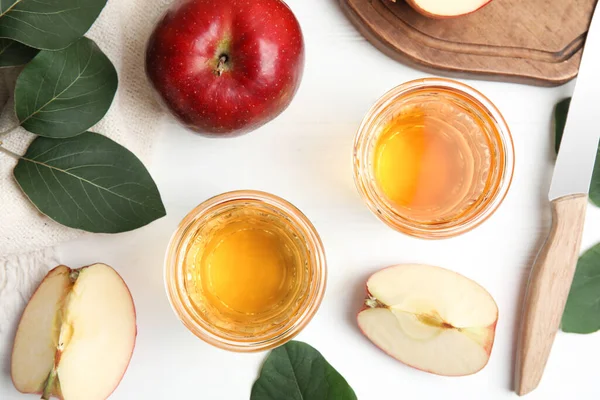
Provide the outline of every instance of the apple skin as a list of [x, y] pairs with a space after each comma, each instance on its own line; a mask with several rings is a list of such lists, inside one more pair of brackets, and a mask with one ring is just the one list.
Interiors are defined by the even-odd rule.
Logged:
[[183, 124], [192, 130], [208, 136], [236, 136], [258, 128], [276, 117], [290, 104], [300, 84], [304, 67], [304, 42], [300, 25], [290, 8], [280, 0], [179, 0], [158, 23], [147, 44], [145, 65], [148, 78], [167, 109]]
[[[418, 5], [415, 0], [406, 0], [407, 3], [415, 10], [422, 15], [432, 19], [449, 19], [469, 15], [481, 9], [493, 1], [489, 0], [476, 9], [469, 12], [463, 14], [453, 15], [443, 15], [433, 14], [425, 10]], [[396, 0], [391, 0], [394, 2]]]

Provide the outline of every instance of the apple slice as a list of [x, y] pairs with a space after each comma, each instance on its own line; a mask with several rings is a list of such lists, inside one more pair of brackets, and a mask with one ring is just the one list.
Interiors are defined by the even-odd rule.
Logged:
[[447, 376], [461, 376], [476, 373], [487, 364], [493, 345], [498, 314], [497, 305], [489, 293], [475, 282], [459, 274], [442, 268], [424, 265], [409, 264], [390, 267], [373, 274], [367, 282], [367, 297], [364, 308], [358, 315], [358, 324], [363, 333], [377, 346], [391, 356], [408, 365], [424, 371]]
[[408, 3], [418, 12], [428, 17], [435, 18], [448, 18], [460, 16], [474, 12], [491, 2], [491, 0], [412, 0], [407, 0]]
[[14, 385], [22, 393], [41, 393], [44, 400], [53, 396], [66, 400], [105, 400], [118, 385], [128, 366], [135, 343], [136, 331], [136, 321], [134, 304], [126, 284], [112, 268], [102, 263], [75, 270], [60, 265], [49, 272], [35, 292], [26, 307], [18, 327], [14, 343], [11, 364], [11, 373]]

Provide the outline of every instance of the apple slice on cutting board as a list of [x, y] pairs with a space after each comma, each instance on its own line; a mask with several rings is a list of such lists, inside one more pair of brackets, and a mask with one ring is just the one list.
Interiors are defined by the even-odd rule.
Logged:
[[41, 394], [44, 400], [53, 396], [66, 400], [105, 400], [118, 385], [128, 366], [134, 347], [136, 335], [136, 318], [134, 304], [128, 288], [117, 272], [105, 264], [96, 264], [75, 270], [60, 265], [50, 271], [35, 292], [26, 307], [16, 332], [11, 363], [11, 374], [14, 385], [20, 392]]
[[363, 333], [377, 346], [391, 356], [408, 365], [424, 371], [447, 376], [461, 376], [476, 373], [487, 364], [493, 345], [498, 314], [498, 308], [493, 298], [485, 289], [473, 281], [459, 274], [442, 268], [425, 265], [407, 264], [386, 268], [372, 275], [367, 282], [367, 296], [364, 309], [358, 314], [358, 324]]
[[408, 3], [418, 12], [428, 17], [435, 18], [448, 18], [462, 16], [476, 11], [488, 4], [492, 0], [407, 0]]

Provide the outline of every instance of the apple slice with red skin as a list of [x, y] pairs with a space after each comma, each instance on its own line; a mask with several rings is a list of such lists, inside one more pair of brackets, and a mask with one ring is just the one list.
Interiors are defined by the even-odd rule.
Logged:
[[408, 365], [427, 372], [448, 376], [461, 376], [476, 373], [487, 364], [493, 345], [498, 314], [497, 305], [489, 293], [475, 282], [457, 273], [437, 267], [413, 264], [389, 267], [372, 275], [367, 282], [367, 296], [364, 309], [358, 314], [358, 324], [363, 333], [377, 346], [391, 356]]
[[134, 304], [126, 284], [112, 268], [104, 264], [96, 264], [76, 270], [63, 266], [59, 266], [50, 271], [35, 292], [24, 310], [15, 338], [11, 362], [11, 374], [14, 385], [20, 392], [41, 394], [44, 400], [54, 396], [66, 400], [102, 400], [107, 398], [119, 384], [126, 370], [133, 352], [137, 330]]
[[490, 0], [406, 0], [415, 10], [424, 15], [431, 18], [435, 18], [439, 19], [456, 17], [472, 13], [478, 10], [492, 1]]
[[146, 72], [152, 85], [161, 98], [163, 103], [180, 122], [198, 133], [218, 137], [239, 135], [255, 129], [275, 118], [288, 107], [298, 88], [302, 77], [304, 65], [304, 43], [300, 25], [290, 8], [281, 0], [178, 0], [158, 23], [149, 40], [146, 52]]

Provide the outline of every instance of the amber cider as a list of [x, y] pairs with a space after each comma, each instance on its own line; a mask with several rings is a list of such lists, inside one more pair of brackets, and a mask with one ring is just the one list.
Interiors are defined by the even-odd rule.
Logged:
[[208, 304], [220, 313], [241, 318], [271, 312], [285, 303], [286, 296], [294, 286], [304, 257], [300, 248], [294, 241], [294, 236], [285, 225], [276, 224], [259, 210], [253, 207], [249, 207], [225, 218], [213, 219], [196, 232], [187, 255], [188, 287], [195, 303], [201, 307]]
[[368, 207], [384, 222], [395, 229], [414, 236], [432, 239], [455, 236], [472, 229], [490, 217], [503, 200], [510, 186], [514, 167], [514, 149], [509, 129], [497, 108], [484, 96], [473, 88], [459, 82], [440, 78], [427, 78], [408, 82], [391, 90], [379, 99], [364, 118], [356, 137], [354, 149], [354, 164], [355, 182]]
[[290, 220], [260, 203], [247, 202], [242, 204], [232, 204], [209, 218], [193, 232], [185, 256], [185, 285], [190, 300], [199, 313], [215, 328], [238, 334], [259, 335], [273, 324], [281, 323], [292, 315], [308, 293], [310, 257], [302, 235]]
[[170, 241], [165, 260], [165, 283], [169, 300], [174, 311], [184, 325], [194, 334], [206, 342], [223, 349], [239, 352], [255, 352], [271, 349], [289, 341], [307, 325], [319, 308], [325, 292], [327, 272], [324, 248], [316, 229], [301, 211], [286, 200], [269, 193], [250, 190], [239, 190], [221, 194], [207, 200], [196, 207], [182, 220]]
[[495, 154], [490, 151], [491, 142], [486, 135], [481, 134], [483, 127], [473, 115], [452, 101], [444, 101], [438, 95], [434, 100], [421, 95], [417, 104], [409, 103], [400, 108], [384, 127], [375, 145], [373, 165], [377, 184], [389, 202], [407, 218], [424, 222], [446, 221], [460, 216], [482, 200], [482, 194], [488, 191], [491, 184], [490, 166], [495, 164]]

